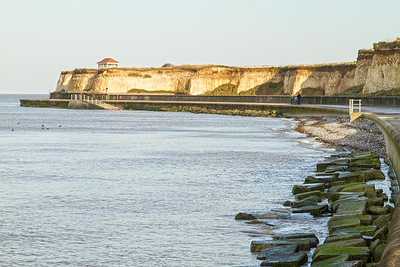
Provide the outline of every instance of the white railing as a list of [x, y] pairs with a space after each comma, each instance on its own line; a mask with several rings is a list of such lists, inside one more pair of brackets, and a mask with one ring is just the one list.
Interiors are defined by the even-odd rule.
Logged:
[[360, 117], [361, 117], [362, 113], [362, 101], [359, 99], [350, 99], [349, 102], [349, 110], [350, 122], [352, 122], [356, 120]]
[[350, 99], [349, 102], [349, 113], [350, 117], [353, 113], [361, 113], [362, 111], [362, 103], [361, 99]]

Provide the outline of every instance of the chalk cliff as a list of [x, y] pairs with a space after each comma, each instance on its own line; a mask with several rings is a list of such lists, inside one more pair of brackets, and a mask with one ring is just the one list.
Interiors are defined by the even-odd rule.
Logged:
[[171, 66], [156, 68], [119, 68], [96, 70], [98, 69], [79, 69], [61, 72], [55, 92], [81, 92], [85, 91], [104, 92], [119, 94], [134, 93], [168, 93], [173, 94], [177, 93], [195, 95], [275, 95], [279, 94], [294, 95], [299, 92], [305, 95], [378, 94], [398, 94], [400, 86], [400, 39], [393, 42], [381, 42], [374, 45], [373, 49], [359, 51], [357, 61], [348, 63], [270, 67], [234, 67], [214, 65], [193, 65]]

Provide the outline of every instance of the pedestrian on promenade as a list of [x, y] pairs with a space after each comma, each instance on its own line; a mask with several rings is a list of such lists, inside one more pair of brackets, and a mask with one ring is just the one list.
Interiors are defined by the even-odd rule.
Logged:
[[299, 92], [296, 97], [296, 100], [298, 101], [296, 101], [298, 105], [300, 105], [302, 101], [302, 97], [300, 93], [301, 92]]

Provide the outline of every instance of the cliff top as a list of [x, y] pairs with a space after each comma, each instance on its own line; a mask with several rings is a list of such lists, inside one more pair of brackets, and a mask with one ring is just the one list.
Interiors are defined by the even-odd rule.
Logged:
[[71, 71], [63, 71], [62, 74], [74, 73], [75, 74], [81, 74], [108, 73], [130, 71], [136, 71], [140, 72], [145, 71], [161, 71], [165, 72], [186, 71], [195, 72], [208, 69], [223, 69], [235, 71], [253, 71], [268, 70], [287, 71], [300, 69], [309, 70], [315, 70], [326, 71], [331, 70], [336, 68], [340, 69], [345, 68], [352, 68], [356, 66], [356, 62], [345, 62], [341, 63], [313, 64], [294, 65], [278, 66], [272, 66], [268, 65], [262, 66], [232, 66], [212, 64], [196, 65], [180, 65], [164, 67], [138, 67], [122, 68], [124, 67], [106, 69], [102, 70], [87, 68], [81, 68], [75, 69]]
[[393, 41], [385, 42], [378, 42], [373, 44], [373, 49], [376, 51], [381, 51], [400, 50], [400, 36]]

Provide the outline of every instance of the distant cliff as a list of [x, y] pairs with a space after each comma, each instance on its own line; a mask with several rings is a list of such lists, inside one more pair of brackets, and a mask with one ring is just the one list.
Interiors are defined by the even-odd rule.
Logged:
[[78, 92], [87, 91], [104, 92], [120, 94], [131, 93], [160, 93], [200, 95], [294, 95], [298, 93], [305, 95], [347, 95], [351, 94], [398, 95], [400, 90], [400, 39], [392, 42], [382, 42], [374, 44], [373, 49], [359, 51], [357, 61], [348, 63], [270, 67], [234, 67], [214, 65], [193, 65], [171, 66], [156, 68], [119, 68], [98, 70], [94, 69], [79, 69], [61, 72], [55, 92]]

